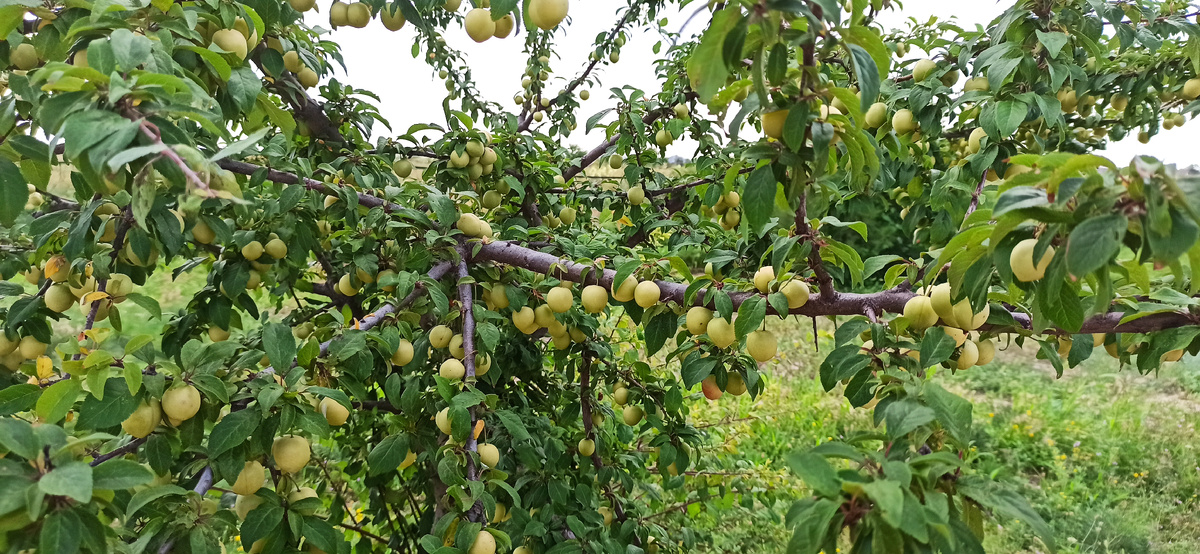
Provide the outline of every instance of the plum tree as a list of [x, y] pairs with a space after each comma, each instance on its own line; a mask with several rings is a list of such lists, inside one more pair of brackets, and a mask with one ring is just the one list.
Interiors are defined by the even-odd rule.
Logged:
[[[837, 327], [819, 369], [821, 385], [874, 416], [868, 440], [837, 441], [787, 457], [811, 493], [791, 509], [795, 551], [976, 552], [984, 517], [1021, 519], [1050, 550], [1056, 541], [1045, 520], [981, 468], [968, 401], [939, 386], [937, 367], [961, 372], [993, 361], [999, 339], [1034, 353], [1062, 374], [1100, 348], [1144, 373], [1200, 350], [1194, 315], [1200, 179], [1146, 156], [1117, 164], [1092, 152], [1127, 135], [1147, 140], [1200, 110], [1196, 26], [1183, 2], [1020, 1], [982, 29], [941, 23], [886, 30], [876, 18], [891, 0], [712, 3], [698, 12], [699, 37], [679, 36], [661, 19], [682, 1], [626, 0], [569, 76], [556, 73], [555, 39], [572, 40], [569, 0], [498, 2], [383, 0], [322, 5], [339, 33], [377, 23], [407, 41], [448, 89], [443, 113], [409, 129], [388, 129], [371, 94], [334, 77], [342, 49], [314, 23], [313, 0], [249, 0], [214, 3], [17, 3], [1, 8], [7, 61], [0, 101], [0, 317], [0, 552], [223, 551], [234, 544], [255, 552], [688, 552], [704, 534], [654, 517], [698, 502], [716, 512], [732, 498], [774, 505], [783, 493], [742, 481], [714, 485], [703, 473], [723, 463], [690, 419], [690, 404], [764, 392], [781, 329], [831, 317]], [[527, 55], [514, 104], [492, 102], [477, 87], [465, 54], [442, 38], [448, 32], [482, 41], [519, 35]], [[627, 37], [646, 29], [662, 34], [654, 92], [602, 81], [598, 69], [619, 62]], [[143, 288], [152, 276], [188, 273], [202, 283], [168, 311]], [[872, 199], [903, 222], [880, 233], [845, 208], [855, 198]], [[577, 126], [602, 129], [605, 139], [581, 153], [563, 143]], [[667, 168], [666, 149], [682, 139], [696, 146], [686, 168]], [[589, 89], [610, 91], [615, 107], [587, 113]], [[148, 335], [126, 332], [132, 317], [156, 330]]]

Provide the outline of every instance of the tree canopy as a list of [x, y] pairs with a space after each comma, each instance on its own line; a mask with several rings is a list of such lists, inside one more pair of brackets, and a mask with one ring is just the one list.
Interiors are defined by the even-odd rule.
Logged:
[[[982, 552], [983, 518], [1022, 521], [1052, 551], [1057, 542], [1045, 520], [1018, 495], [976, 470], [971, 403], [938, 384], [938, 373], [988, 364], [999, 346], [1025, 347], [1062, 373], [1101, 350], [1144, 373], [1199, 350], [1200, 177], [1148, 157], [1112, 161], [1091, 152], [1135, 132], [1141, 140], [1184, 124], [1200, 104], [1200, 26], [1186, 1], [1020, 0], [985, 27], [969, 29], [939, 20], [886, 30], [876, 20], [895, 0], [781, 0], [699, 3], [640, 0], [621, 2], [587, 60], [557, 59], [553, 48], [571, 22], [569, 0], [404, 0], [322, 4], [331, 27], [384, 25], [446, 83], [445, 123], [389, 129], [372, 94], [333, 77], [342, 55], [325, 28], [304, 23], [315, 0], [12, 2], [0, 6], [6, 84], [0, 97], [0, 388], [0, 552], [415, 552], [448, 553], [689, 552], [699, 539], [685, 525], [662, 525], [652, 516], [679, 505], [730, 498], [748, 504], [772, 493], [703, 478], [705, 431], [688, 420], [691, 404], [763, 392], [778, 345], [771, 327], [820, 324], [833, 333], [818, 373], [825, 388], [872, 415], [874, 426], [790, 455], [787, 462], [811, 493], [786, 515], [795, 530], [789, 552]], [[442, 39], [445, 34], [525, 42], [526, 76], [512, 103], [481, 97], [463, 54]], [[601, 82], [599, 68], [619, 62], [627, 36], [644, 28], [661, 34], [657, 91]], [[163, 272], [203, 276], [173, 313], [142, 288]], [[685, 7], [705, 32], [690, 40], [659, 19], [667, 8]], [[580, 124], [606, 138], [582, 155], [562, 142]], [[670, 166], [664, 148], [684, 136], [697, 144], [688, 164]], [[591, 113], [586, 100], [601, 93], [617, 100], [616, 107]]]

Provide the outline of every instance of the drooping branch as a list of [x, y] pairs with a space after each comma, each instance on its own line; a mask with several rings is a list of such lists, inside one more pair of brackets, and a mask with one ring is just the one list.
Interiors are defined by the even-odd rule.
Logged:
[[[570, 94], [582, 84], [600, 62], [600, 57], [596, 56], [590, 62], [579, 76], [570, 82], [560, 95], [550, 100], [545, 108], [536, 103], [531, 104], [532, 109], [522, 113], [522, 117], [518, 126], [517, 132], [527, 131], [534, 119], [533, 114], [538, 111], [544, 111], [556, 105], [563, 94]], [[603, 40], [604, 43], [612, 42], [623, 27], [636, 17], [639, 12], [635, 9], [638, 3], [634, 0], [624, 15], [618, 22], [607, 34]]]
[[[668, 195], [680, 191], [715, 182], [723, 178], [723, 177], [714, 177], [701, 179], [684, 184], [666, 188], [646, 191], [646, 197], [656, 197], [662, 195]], [[738, 175], [749, 173], [753, 171], [756, 167], [748, 167], [738, 171]]]

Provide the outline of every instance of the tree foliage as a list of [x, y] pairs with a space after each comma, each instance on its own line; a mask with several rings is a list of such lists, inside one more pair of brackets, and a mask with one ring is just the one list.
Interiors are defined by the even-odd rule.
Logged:
[[[691, 4], [704, 32], [690, 40], [658, 22], [666, 1], [628, 0], [587, 60], [553, 60], [567, 0], [495, 1], [459, 9], [459, 1], [378, 0], [330, 6], [331, 24], [362, 26], [377, 17], [446, 81], [445, 122], [389, 130], [371, 94], [332, 77], [341, 53], [324, 28], [303, 21], [311, 2], [17, 2], [0, 7], [7, 85], [0, 99], [0, 320], [0, 552], [210, 552], [238, 546], [253, 552], [688, 552], [700, 537], [654, 517], [693, 504], [755, 503], [772, 496], [748, 482], [706, 479], [705, 432], [688, 422], [690, 404], [763, 391], [777, 342], [769, 327], [831, 318], [837, 330], [819, 371], [823, 386], [873, 414], [874, 427], [790, 456], [786, 462], [812, 492], [788, 513], [792, 552], [981, 552], [984, 517], [1021, 520], [1052, 550], [1056, 541], [1044, 518], [1013, 492], [975, 471], [971, 403], [939, 386], [935, 368], [959, 372], [990, 361], [1000, 340], [1034, 349], [1061, 373], [1100, 349], [1145, 373], [1200, 348], [1196, 323], [1200, 178], [1142, 156], [1123, 166], [1089, 152], [1136, 132], [1142, 139], [1185, 123], [1200, 93], [1200, 29], [1181, 1], [1021, 0], [984, 28], [912, 21], [906, 29], [883, 29], [875, 19], [891, 0], [821, 0]], [[524, 40], [528, 72], [513, 106], [480, 97], [464, 57], [441, 37], [466, 31], [476, 40]], [[643, 26], [661, 32], [658, 91], [608, 85], [617, 107], [590, 113], [585, 100], [602, 89], [595, 69], [618, 62], [628, 33]], [[160, 272], [207, 276], [182, 309], [168, 313], [140, 287]], [[576, 126], [602, 130], [606, 140], [582, 154], [560, 144]], [[687, 168], [665, 168], [665, 146], [685, 136], [698, 145]], [[122, 332], [130, 317], [155, 321], [152, 336]], [[561, 77], [552, 66], [583, 67]]]

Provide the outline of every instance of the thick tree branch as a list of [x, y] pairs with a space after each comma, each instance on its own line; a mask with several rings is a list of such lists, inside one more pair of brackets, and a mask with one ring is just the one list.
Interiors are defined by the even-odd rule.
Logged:
[[[460, 258], [457, 268], [459, 282], [458, 289], [462, 319], [462, 329], [465, 372], [464, 381], [473, 382], [476, 376], [475, 349], [474, 339], [475, 331], [475, 323], [473, 311], [473, 284], [468, 282], [469, 272], [467, 261], [469, 250], [460, 244], [457, 248]], [[475, 406], [468, 409], [470, 416], [470, 424], [465, 446], [469, 452], [478, 452], [478, 443], [474, 432], [475, 422]], [[486, 523], [486, 515], [481, 501], [476, 501], [467, 514], [470, 521]], [[479, 482], [481, 470], [476, 465], [473, 456], [467, 455], [466, 479]]]

